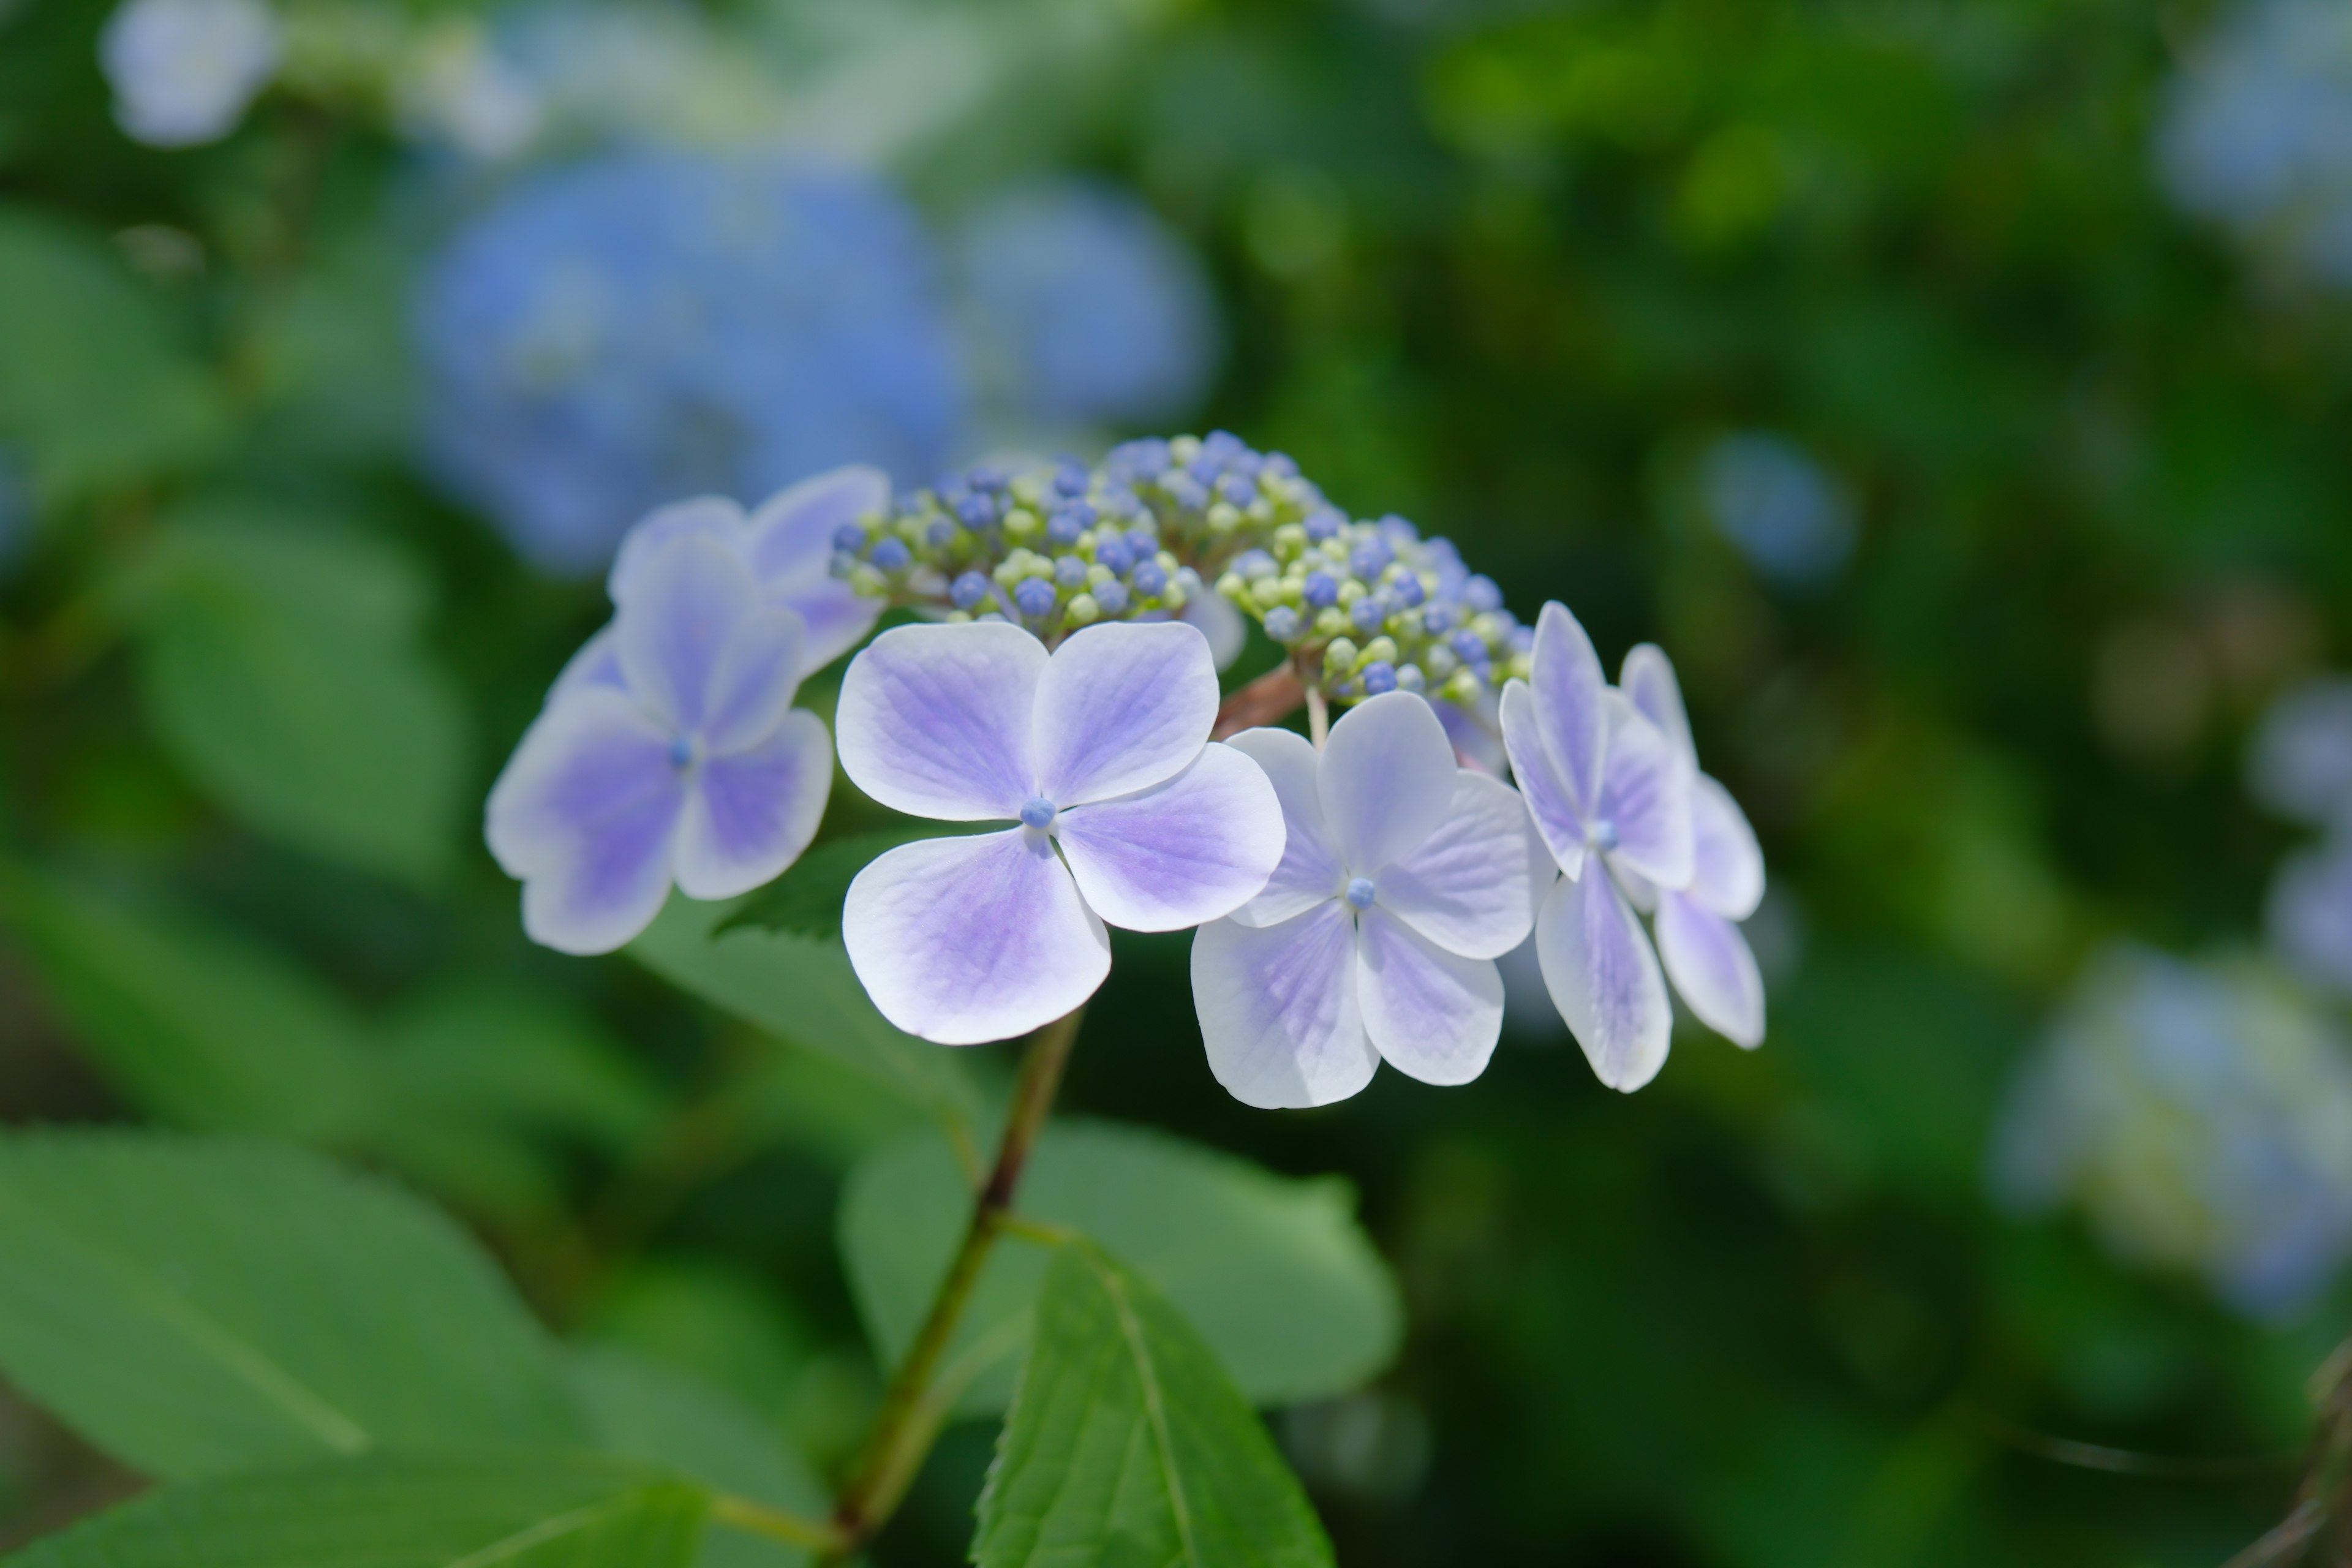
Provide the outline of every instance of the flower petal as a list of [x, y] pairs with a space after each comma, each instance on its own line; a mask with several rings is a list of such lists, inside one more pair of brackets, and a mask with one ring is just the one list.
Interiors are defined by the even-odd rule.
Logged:
[[1596, 868], [1595, 875], [1556, 884], [1537, 922], [1538, 952], [1548, 990], [1603, 1084], [1629, 1093], [1653, 1079], [1666, 1058], [1671, 1030], [1671, 1008], [1657, 960], [1649, 942], [1609, 875]]
[[1286, 838], [1282, 857], [1262, 891], [1230, 915], [1244, 926], [1265, 927], [1281, 923], [1320, 903], [1339, 897], [1348, 878], [1324, 817], [1318, 786], [1318, 755], [1306, 738], [1287, 730], [1256, 728], [1234, 735], [1226, 744], [1252, 758], [1265, 773], [1281, 805]]
[[730, 753], [765, 741], [790, 710], [803, 667], [805, 627], [799, 616], [787, 608], [771, 607], [753, 610], [738, 624], [715, 662], [702, 739], [711, 755]]
[[900, 626], [880, 636], [853, 660], [843, 679], [835, 728], [842, 767], [856, 787], [885, 806], [914, 816], [964, 821], [1014, 818], [1034, 790], [1032, 718], [1037, 688], [1049, 661], [1044, 645], [1029, 633], [1007, 623], [978, 623]]
[[1284, 853], [1285, 833], [1281, 807], [1263, 771], [1247, 755], [1226, 745], [1212, 743], [1177, 777], [1137, 794], [1074, 808], [1059, 816], [1056, 836], [1072, 875], [1090, 908], [1110, 925], [1135, 931], [1173, 931], [1223, 917], [1259, 892]]
[[1643, 642], [1629, 651], [1621, 668], [1620, 688], [1634, 708], [1660, 730], [1675, 748], [1696, 766], [1696, 752], [1677, 679], [1668, 658], [1656, 645]]
[[1609, 729], [1603, 697], [1607, 687], [1598, 657], [1580, 621], [1563, 605], [1553, 600], [1542, 606], [1531, 654], [1532, 710], [1545, 752], [1554, 763], [1570, 803], [1583, 817], [1592, 816], [1600, 794]]
[[1531, 818], [1560, 869], [1572, 879], [1581, 876], [1587, 857], [1586, 826], [1582, 813], [1576, 805], [1541, 740], [1535, 718], [1536, 700], [1526, 681], [1514, 679], [1506, 684], [1500, 701], [1500, 721], [1512, 773]]
[[801, 615], [808, 630], [803, 674], [813, 672], [833, 662], [866, 638], [887, 606], [882, 599], [859, 594], [850, 584], [827, 578], [791, 591], [770, 590], [769, 601]]
[[1376, 906], [1360, 916], [1356, 947], [1358, 987], [1367, 1032], [1384, 1060], [1413, 1078], [1437, 1086], [1471, 1082], [1484, 1071], [1499, 1038], [1504, 1003], [1503, 983], [1495, 963], [1447, 952]]
[[1460, 769], [1451, 808], [1438, 829], [1414, 853], [1379, 872], [1376, 881], [1378, 904], [1444, 949], [1472, 959], [1495, 959], [1518, 945], [1529, 933], [1542, 899], [1556, 878], [1555, 862], [1517, 793], [1490, 777]]
[[1685, 893], [1663, 892], [1656, 919], [1658, 951], [1675, 991], [1702, 1023], [1745, 1048], [1757, 1047], [1764, 1037], [1766, 1002], [1762, 980], [1756, 961], [1738, 925], [1707, 910]]
[[1113, 623], [1087, 627], [1067, 637], [1055, 652], [1037, 688], [1033, 731], [1038, 794], [1063, 808], [1127, 795], [1169, 780], [1192, 762], [1206, 742], [1221, 698], [1207, 641], [1192, 626], [1173, 621], [1146, 624]]
[[757, 605], [757, 591], [741, 557], [706, 532], [688, 532], [671, 539], [646, 552], [631, 569], [627, 598], [620, 603], [614, 623], [618, 659], [632, 694], [679, 734], [698, 734], [710, 710], [719, 656]]
[[1232, 665], [1246, 645], [1248, 623], [1239, 609], [1213, 591], [1205, 590], [1192, 595], [1177, 615], [1181, 623], [1192, 626], [1202, 633], [1209, 645], [1215, 668], [1221, 672]]
[[788, 710], [756, 746], [705, 759], [689, 785], [677, 846], [675, 873], [679, 889], [690, 897], [708, 900], [734, 897], [773, 879], [797, 858], [814, 837], [828, 798], [833, 775], [831, 741], [821, 720], [806, 710]]
[[1260, 929], [1220, 920], [1199, 929], [1190, 956], [1192, 989], [1210, 1067], [1217, 1080], [1243, 1103], [1264, 1109], [1301, 1108], [1332, 1103], [1360, 1091], [1375, 1073], [1380, 1059], [1363, 1029], [1355, 973], [1353, 921], [1342, 905], [1330, 901], [1286, 921]]
[[625, 692], [626, 681], [619, 663], [617, 637], [613, 624], [609, 622], [577, 650], [559, 673], [547, 696], [546, 706], [551, 706], [572, 690], [590, 686], [601, 686]]
[[1353, 707], [1332, 726], [1319, 759], [1318, 793], [1325, 817], [1349, 871], [1370, 875], [1416, 851], [1444, 822], [1454, 798], [1459, 770], [1443, 725], [1427, 701], [1416, 695], [1398, 690], [1371, 698]]
[[1755, 911], [1764, 892], [1766, 875], [1762, 853], [1748, 819], [1729, 793], [1712, 777], [1700, 773], [1693, 780], [1694, 873], [1688, 891], [1702, 906], [1730, 921], [1743, 921]]
[[897, 1027], [941, 1044], [971, 1044], [1024, 1035], [1073, 1010], [1098, 989], [1109, 968], [1108, 937], [1042, 833], [1021, 826], [1007, 832], [918, 842], [890, 850], [871, 862], [851, 883], [844, 907], [843, 934], [854, 968], [877, 1008]]
[[797, 483], [762, 504], [749, 520], [749, 553], [754, 574], [768, 599], [799, 612], [808, 626], [807, 668], [812, 670], [830, 663], [866, 637], [885, 607], [881, 598], [864, 595], [830, 575], [834, 534], [844, 524], [888, 508], [889, 480], [878, 468], [852, 465]]
[[1642, 716], [1621, 693], [1606, 694], [1612, 726], [1598, 816], [1616, 831], [1612, 858], [1659, 887], [1679, 888], [1687, 885], [1693, 874], [1695, 851], [1691, 798], [1695, 769], [1658, 728]]
[[608, 592], [616, 606], [630, 598], [637, 574], [661, 547], [679, 538], [694, 534], [708, 537], [731, 552], [742, 555], [747, 540], [743, 510], [730, 498], [705, 495], [658, 508], [634, 525], [624, 537], [608, 574]]

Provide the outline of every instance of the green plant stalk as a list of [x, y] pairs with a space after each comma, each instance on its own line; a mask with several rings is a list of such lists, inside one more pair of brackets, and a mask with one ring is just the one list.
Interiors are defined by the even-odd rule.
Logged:
[[837, 1564], [886, 1524], [932, 1445], [950, 1402], [929, 1398], [930, 1388], [994, 1242], [1004, 1228], [1019, 1182], [1057, 1091], [1084, 1012], [1083, 1006], [1038, 1030], [1024, 1057], [995, 1162], [978, 1193], [961, 1246], [941, 1281], [923, 1326], [893, 1376], [857, 1468], [840, 1496], [833, 1520], [836, 1542], [822, 1561]]

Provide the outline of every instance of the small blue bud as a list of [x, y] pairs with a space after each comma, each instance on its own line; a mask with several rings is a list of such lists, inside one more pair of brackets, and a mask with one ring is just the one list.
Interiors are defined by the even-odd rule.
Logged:
[[1311, 608], [1319, 610], [1336, 605], [1339, 595], [1339, 583], [1328, 572], [1319, 570], [1309, 574], [1305, 579], [1302, 591], [1303, 601]]
[[1523, 654], [1531, 653], [1535, 639], [1535, 630], [1531, 627], [1520, 626], [1513, 628], [1509, 634], [1509, 647], [1514, 653]]
[[1296, 640], [1301, 633], [1301, 620], [1297, 611], [1286, 605], [1277, 605], [1266, 612], [1263, 624], [1267, 636], [1276, 642], [1287, 644]]
[[1216, 489], [1220, 498], [1237, 507], [1246, 507], [1258, 498], [1255, 479], [1237, 473], [1228, 473], [1217, 483]]
[[1088, 487], [1089, 478], [1087, 468], [1074, 459], [1063, 459], [1055, 470], [1053, 480], [1053, 487], [1059, 494], [1075, 497], [1083, 495]]
[[1142, 504], [1130, 489], [1122, 487], [1106, 490], [1097, 500], [1100, 514], [1114, 517], [1128, 517], [1136, 515], [1143, 510]]
[[1370, 878], [1355, 877], [1347, 884], [1344, 894], [1347, 902], [1360, 910], [1368, 909], [1375, 902], [1376, 889], [1374, 882]]
[[1486, 643], [1474, 632], [1465, 628], [1454, 632], [1449, 641], [1451, 647], [1465, 663], [1486, 660], [1489, 657]]
[[1087, 580], [1088, 563], [1076, 554], [1064, 554], [1054, 561], [1054, 579], [1062, 587], [1075, 590], [1083, 586]]
[[1076, 544], [1085, 527], [1073, 513], [1066, 510], [1055, 513], [1046, 521], [1045, 538], [1052, 545], [1066, 549]]
[[866, 534], [864, 526], [855, 522], [842, 524], [835, 532], [832, 542], [835, 550], [854, 552], [863, 549], [866, 542]]
[[1616, 849], [1620, 841], [1618, 832], [1612, 821], [1604, 818], [1595, 820], [1589, 826], [1587, 833], [1588, 845], [1592, 848], [1605, 853]]
[[1004, 468], [993, 464], [973, 464], [967, 471], [967, 481], [976, 489], [998, 491], [1006, 488], [1010, 481], [1010, 475]]
[[1350, 609], [1349, 616], [1351, 622], [1357, 630], [1368, 634], [1376, 634], [1388, 617], [1390, 611], [1381, 595], [1369, 595], [1357, 600]]
[[1019, 818], [1024, 826], [1032, 829], [1044, 830], [1051, 826], [1057, 816], [1057, 809], [1053, 802], [1041, 796], [1032, 796], [1024, 803], [1019, 811]]
[[1409, 572], [1401, 574], [1390, 589], [1400, 604], [1408, 608], [1419, 607], [1424, 602], [1425, 591], [1418, 576]]
[[1386, 542], [1376, 538], [1358, 542], [1349, 552], [1349, 566], [1354, 574], [1369, 581], [1377, 577], [1392, 562], [1393, 553]]
[[1296, 461], [1287, 455], [1279, 451], [1265, 454], [1261, 467], [1261, 473], [1286, 479], [1296, 478], [1299, 471]]
[[1312, 512], [1304, 521], [1303, 527], [1309, 539], [1319, 543], [1335, 537], [1344, 525], [1345, 519], [1336, 510], [1327, 509]]
[[1396, 689], [1396, 677], [1393, 666], [1385, 660], [1365, 667], [1360, 673], [1361, 685], [1367, 696], [1377, 696]]
[[1153, 437], [1130, 441], [1115, 447], [1107, 457], [1105, 466], [1112, 476], [1128, 484], [1159, 476], [1169, 467], [1171, 459], [1169, 443], [1164, 439]]
[[1246, 444], [1230, 431], [1216, 428], [1203, 437], [1201, 446], [1201, 455], [1213, 458], [1220, 464], [1250, 453]]
[[1211, 487], [1215, 484], [1223, 471], [1223, 464], [1203, 450], [1185, 469], [1186, 476], [1202, 487]]
[[1251, 549], [1234, 558], [1229, 568], [1247, 581], [1255, 581], [1276, 574], [1279, 569], [1272, 555], [1263, 549]]
[[904, 541], [897, 536], [887, 536], [877, 542], [870, 552], [869, 560], [875, 567], [887, 573], [894, 573], [905, 570], [911, 563], [911, 552]]
[[1114, 580], [1101, 584], [1089, 590], [1101, 612], [1108, 616], [1114, 616], [1124, 613], [1129, 605], [1129, 589], [1122, 584]]
[[1419, 537], [1417, 529], [1412, 522], [1399, 515], [1390, 514], [1381, 520], [1379, 525], [1383, 536], [1394, 546], [1417, 542]]
[[1164, 483], [1164, 487], [1171, 498], [1180, 508], [1189, 510], [1203, 510], [1209, 503], [1210, 496], [1204, 485], [1189, 475], [1178, 474], [1168, 479]]
[[1428, 605], [1423, 612], [1423, 624], [1424, 632], [1433, 637], [1443, 634], [1453, 625], [1454, 618], [1453, 612], [1448, 605], [1441, 603]]
[[1148, 527], [1139, 526], [1129, 529], [1125, 537], [1129, 549], [1138, 562], [1149, 559], [1157, 553], [1159, 542], [1156, 532]]
[[1024, 580], [1013, 591], [1014, 603], [1024, 615], [1032, 618], [1040, 618], [1050, 613], [1058, 600], [1054, 585], [1045, 579], [1032, 577]]
[[668, 759], [672, 768], [682, 771], [691, 765], [695, 759], [697, 747], [689, 737], [680, 736], [674, 739], [668, 750]]
[[1168, 574], [1156, 560], [1146, 560], [1138, 563], [1132, 569], [1129, 579], [1135, 592], [1145, 597], [1156, 597], [1164, 593], [1168, 583]]
[[955, 510], [964, 525], [972, 528], [983, 528], [995, 521], [996, 512], [993, 500], [985, 494], [966, 493], [955, 504]]
[[1116, 574], [1123, 574], [1134, 564], [1134, 556], [1125, 539], [1118, 535], [1111, 535], [1098, 540], [1096, 549], [1096, 562]]
[[1465, 585], [1463, 595], [1465, 602], [1475, 612], [1490, 612], [1499, 609], [1504, 602], [1500, 588], [1489, 578], [1482, 574], [1472, 576]]
[[934, 549], [943, 549], [953, 542], [958, 530], [954, 522], [945, 518], [935, 518], [927, 526], [925, 533], [926, 542]]
[[988, 576], [977, 571], [966, 571], [956, 578], [950, 588], [951, 600], [958, 609], [971, 612], [991, 596], [992, 584]]

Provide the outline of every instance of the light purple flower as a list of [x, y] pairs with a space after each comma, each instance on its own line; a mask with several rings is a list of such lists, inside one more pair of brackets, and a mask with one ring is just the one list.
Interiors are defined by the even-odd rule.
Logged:
[[1258, 762], [1280, 799], [1288, 837], [1280, 863], [1257, 897], [1196, 934], [1191, 965], [1194, 997], [1213, 1073], [1238, 1100], [1264, 1109], [1330, 1104], [1364, 1089], [1383, 1058], [1412, 1078], [1442, 1086], [1469, 1082], [1483, 1071], [1499, 1037], [1504, 988], [1494, 961], [1525, 939], [1553, 870], [1517, 793], [1493, 778], [1459, 766], [1437, 713], [1423, 698], [1395, 691], [1361, 702], [1335, 723], [1321, 753], [1287, 730], [1252, 729], [1229, 742]]
[[2307, 681], [2285, 692], [2270, 704], [2258, 724], [2247, 758], [2247, 785], [2257, 801], [2284, 817], [2315, 825], [2342, 821], [2352, 826], [2352, 680], [2336, 678]]
[[853, 880], [844, 910], [844, 936], [853, 965], [878, 1009], [899, 1028], [941, 1044], [971, 1044], [1024, 1034], [1078, 1006], [1101, 984], [1110, 964], [1106, 923], [1138, 931], [1173, 931], [1223, 916], [1259, 891], [1283, 855], [1283, 814], [1265, 774], [1243, 752], [1207, 741], [1220, 698], [1209, 646], [1193, 626], [1173, 622], [1103, 624], [1072, 634], [1052, 654], [1030, 632], [1004, 622], [908, 626], [884, 633], [852, 662], [844, 682], [835, 722], [843, 769], [859, 788], [890, 809], [944, 821], [1013, 821], [1007, 831], [917, 842], [879, 856]]
[[275, 75], [284, 50], [281, 30], [269, 7], [258, 0], [130, 0], [110, 17], [100, 37], [100, 60], [113, 90], [115, 117], [128, 136], [152, 146], [176, 148], [216, 142], [234, 130], [248, 105]]
[[778, 876], [810, 842], [824, 811], [833, 772], [824, 722], [792, 705], [806, 660], [807, 632], [800, 615], [764, 599], [741, 553], [707, 532], [684, 530], [641, 551], [605, 642], [613, 668], [612, 680], [564, 679], [519, 746], [488, 797], [486, 837], [501, 868], [524, 882], [524, 929], [538, 942], [574, 954], [612, 951], [639, 933], [659, 910], [673, 882], [690, 898], [732, 898]]
[[1623, 694], [1609, 688], [1589, 638], [1572, 615], [1556, 602], [1544, 605], [1531, 655], [1532, 682], [1511, 680], [1499, 704], [1506, 748], [1534, 822], [1567, 879], [1552, 888], [1537, 922], [1538, 948], [1548, 988], [1603, 1083], [1629, 1092], [1647, 1083], [1663, 1065], [1671, 1035], [1671, 1007], [1655, 952], [1626, 894], [1689, 887], [1697, 867], [1692, 809], [1696, 771], [1680, 747]]
[[2270, 940], [2282, 959], [2306, 979], [2338, 994], [2352, 994], [2352, 843], [2340, 828], [2332, 841], [2292, 854], [2274, 873], [2266, 911]]

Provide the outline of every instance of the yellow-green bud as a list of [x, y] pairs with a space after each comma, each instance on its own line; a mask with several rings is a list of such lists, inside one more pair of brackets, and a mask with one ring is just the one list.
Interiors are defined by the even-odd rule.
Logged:
[[1305, 552], [1308, 540], [1303, 526], [1290, 522], [1276, 529], [1271, 537], [1272, 549], [1277, 557], [1286, 562], [1292, 561]]
[[1351, 640], [1344, 637], [1334, 638], [1327, 647], [1324, 661], [1326, 670], [1337, 675], [1344, 675], [1357, 664], [1359, 657], [1358, 649]]
[[1532, 658], [1530, 653], [1522, 652], [1513, 654], [1508, 661], [1507, 672], [1509, 676], [1524, 679], [1532, 679]]
[[1223, 534], [1233, 531], [1242, 521], [1242, 513], [1228, 502], [1217, 501], [1209, 508], [1206, 516], [1207, 524], [1213, 533]]
[[1314, 623], [1314, 629], [1317, 635], [1328, 638], [1337, 637], [1348, 627], [1349, 620], [1345, 613], [1335, 607], [1327, 607], [1317, 614]]
[[1349, 607], [1364, 596], [1368, 590], [1361, 582], [1351, 577], [1342, 581], [1338, 587], [1338, 603], [1341, 608]]
[[973, 618], [971, 613], [961, 609], [949, 611], [943, 618], [946, 624], [961, 624], [971, 622]]
[[1466, 668], [1456, 671], [1444, 686], [1444, 695], [1465, 704], [1475, 703], [1481, 696], [1481, 684], [1474, 672]]
[[1374, 638], [1363, 647], [1360, 658], [1367, 663], [1381, 662], [1395, 663], [1399, 658], [1395, 642], [1385, 635]]
[[1066, 618], [1072, 626], [1085, 626], [1097, 619], [1101, 612], [1098, 604], [1090, 594], [1081, 593], [1072, 598], [1065, 608]]
[[1222, 596], [1237, 603], [1248, 588], [1245, 581], [1236, 573], [1229, 571], [1219, 577], [1214, 589]]
[[1088, 561], [1093, 560], [1097, 547], [1097, 535], [1096, 530], [1082, 531], [1072, 547], [1075, 553]]
[[1036, 533], [1042, 527], [1042, 521], [1035, 513], [1025, 508], [1016, 508], [1006, 514], [1003, 525], [1006, 537], [1017, 540], [1025, 539]]
[[869, 564], [861, 563], [853, 569], [848, 581], [853, 589], [862, 595], [872, 596], [883, 595], [887, 591], [887, 581], [881, 573]]
[[1250, 585], [1249, 597], [1261, 609], [1270, 609], [1283, 603], [1292, 595], [1286, 593], [1286, 584], [1277, 577], [1265, 577]]
[[1177, 467], [1188, 466], [1200, 452], [1201, 444], [1197, 437], [1190, 436], [1180, 436], [1171, 439], [1169, 444], [1171, 461]]
[[1263, 495], [1251, 501], [1247, 507], [1245, 515], [1254, 522], [1262, 526], [1272, 521], [1275, 515], [1275, 505]]
[[1087, 573], [1087, 582], [1089, 586], [1097, 586], [1117, 579], [1117, 574], [1107, 566], [1098, 563], [1089, 566]]
[[1451, 649], [1443, 643], [1437, 643], [1429, 647], [1423, 654], [1421, 660], [1428, 676], [1433, 680], [1441, 682], [1459, 667], [1459, 660]]

